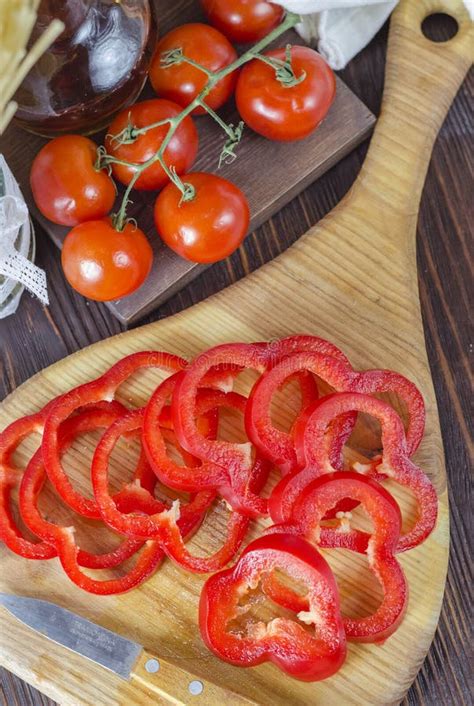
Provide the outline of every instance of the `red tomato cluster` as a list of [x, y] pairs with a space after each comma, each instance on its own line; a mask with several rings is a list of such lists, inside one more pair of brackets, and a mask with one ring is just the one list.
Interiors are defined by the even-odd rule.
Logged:
[[65, 238], [62, 259], [64, 273], [71, 286], [85, 296], [102, 302], [127, 296], [143, 284], [152, 266], [153, 251], [144, 234], [134, 222], [126, 219], [124, 201], [118, 214], [111, 215], [117, 192], [114, 179], [130, 189], [160, 192], [156, 200], [154, 214], [157, 233], [167, 245], [182, 257], [198, 263], [212, 263], [229, 256], [243, 241], [249, 227], [249, 208], [245, 196], [237, 186], [215, 174], [190, 171], [197, 155], [199, 139], [193, 116], [207, 113], [221, 121], [215, 112], [234, 95], [239, 113], [245, 123], [256, 132], [271, 140], [290, 141], [304, 138], [314, 130], [327, 113], [335, 94], [334, 75], [322, 58], [312, 49], [298, 46], [273, 50], [234, 68], [239, 56], [231, 42], [252, 42], [263, 38], [280, 23], [284, 14], [282, 7], [263, 0], [202, 0], [202, 7], [212, 25], [193, 23], [175, 28], [159, 40], [149, 70], [150, 82], [158, 97], [140, 102], [121, 111], [109, 126], [102, 153], [91, 139], [77, 135], [68, 135], [54, 139], [39, 152], [32, 165], [31, 186], [36, 203], [42, 214], [55, 223], [73, 227]]

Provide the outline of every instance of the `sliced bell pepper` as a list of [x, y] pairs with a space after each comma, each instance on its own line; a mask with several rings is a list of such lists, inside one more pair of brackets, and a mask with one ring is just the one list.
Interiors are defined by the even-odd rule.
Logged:
[[[288, 356], [282, 362], [277, 362], [258, 379], [249, 397], [246, 416], [246, 428], [248, 436], [262, 454], [279, 466], [284, 475], [301, 467], [291, 436], [275, 428], [271, 421], [270, 410], [272, 398], [275, 393], [288, 377], [298, 372], [309, 371], [321, 378], [337, 391], [358, 391], [367, 394], [382, 392], [389, 392], [397, 394], [406, 406], [408, 414], [408, 424], [406, 433], [408, 454], [412, 455], [417, 448], [423, 435], [425, 416], [423, 398], [414, 384], [402, 375], [386, 370], [371, 370], [359, 373], [353, 370], [346, 359], [342, 360], [333, 355], [325, 358], [324, 354], [310, 349], [303, 352], [299, 351]], [[328, 444], [337, 454], [337, 447], [342, 438], [344, 444], [355, 422], [356, 415], [351, 414], [347, 417], [339, 420], [334, 419], [328, 433]]]
[[[131, 432], [142, 427], [144, 415], [144, 408], [130, 412], [110, 426], [104, 434], [97, 446], [92, 463], [92, 480], [95, 497], [101, 512], [104, 522], [117, 531], [128, 536], [158, 540], [164, 552], [180, 566], [191, 571], [205, 573], [218, 570], [224, 566], [232, 559], [244, 540], [250, 521], [248, 517], [236, 512], [231, 512], [229, 517], [225, 542], [219, 551], [208, 557], [196, 557], [189, 553], [183, 541], [178, 522], [188, 523], [196, 514], [205, 512], [213, 501], [216, 493], [212, 490], [199, 492], [190, 503], [181, 505], [176, 501], [172, 508], [164, 511], [159, 507], [155, 513], [147, 515], [122, 512], [108, 490], [108, 463], [110, 455], [117, 441], [123, 434]], [[252, 493], [264, 480], [259, 472], [250, 487]]]
[[[38, 412], [18, 420], [10, 425], [0, 436], [0, 509], [0, 538], [11, 551], [25, 558], [36, 560], [49, 559], [57, 555], [54, 545], [43, 536], [40, 541], [33, 541], [26, 537], [17, 522], [12, 511], [12, 492], [21, 483], [23, 471], [13, 465], [11, 458], [19, 443], [32, 433], [41, 433], [46, 416], [54, 400]], [[84, 410], [79, 417], [73, 418], [74, 422], [72, 426], [85, 431], [99, 427], [101, 423], [106, 427], [127, 410], [117, 402], [97, 404], [94, 409]], [[117, 565], [133, 554], [141, 544], [138, 540], [129, 540], [117, 551], [97, 556], [81, 551], [78, 556], [79, 563], [90, 568], [105, 568]], [[146, 487], [150, 487], [150, 468], [145, 459], [141, 457], [134, 475]], [[42, 455], [37, 454], [34, 465], [38, 465]], [[155, 484], [157, 478], [152, 474]]]
[[[225, 478], [224, 470], [214, 464], [195, 462], [188, 463], [184, 466], [173, 461], [168, 455], [163, 431], [160, 427], [159, 420], [166, 406], [167, 401], [171, 396], [175, 387], [178, 373], [164, 380], [154, 391], [146, 407], [143, 422], [143, 442], [150, 464], [156, 475], [163, 483], [178, 490], [191, 491], [213, 488], [224, 482]], [[198, 405], [197, 410], [198, 418], [202, 417], [202, 407]], [[209, 428], [200, 431], [205, 437], [209, 437]], [[183, 450], [190, 458], [195, 459], [189, 453]], [[212, 437], [217, 436], [217, 426]]]
[[[164, 556], [159, 542], [127, 537], [115, 550], [102, 554], [95, 554], [79, 549], [75, 543], [73, 527], [59, 526], [45, 519], [40, 512], [37, 505], [38, 497], [46, 477], [40, 448], [30, 461], [24, 473], [20, 488], [19, 499], [21, 513], [26, 525], [37, 535], [53, 546], [68, 577], [81, 588], [89, 592], [103, 595], [124, 592], [138, 585], [148, 578], [156, 569]], [[95, 409], [87, 409], [63, 423], [60, 432], [60, 452], [63, 453], [78, 434], [107, 425], [118, 417], [113, 415], [113, 410]], [[123, 488], [114, 496], [114, 500], [121, 512], [152, 514], [166, 511], [166, 505], [154, 498], [149, 491], [139, 485], [137, 477], [133, 482]], [[136, 564], [121, 577], [107, 580], [93, 578], [84, 573], [81, 568], [100, 569], [115, 567], [137, 553]], [[203, 518], [209, 502], [194, 507], [194, 511], [178, 522], [178, 531], [188, 536], [198, 527]], [[117, 403], [108, 403], [113, 407]]]
[[[38, 497], [46, 479], [46, 475], [40, 448], [33, 456], [27, 466], [20, 483], [19, 498], [20, 513], [27, 527], [45, 543], [55, 548], [58, 531], [57, 526], [45, 520], [39, 511], [37, 505]], [[63, 454], [79, 434], [109, 426], [115, 420], [125, 413], [126, 409], [114, 401], [113, 403], [104, 403], [98, 408], [86, 408], [64, 423], [60, 430], [60, 449]], [[95, 554], [82, 550], [78, 550], [77, 559], [79, 565], [89, 568], [111, 568], [117, 566], [135, 553], [143, 545], [143, 541], [126, 537], [124, 542], [112, 551], [102, 554]], [[17, 553], [28, 558], [35, 558], [31, 556], [36, 545], [21, 535], [20, 530], [12, 518], [7, 546]], [[146, 466], [142, 465], [135, 473], [135, 482], [141, 482], [140, 474]]]
[[[283, 533], [262, 537], [249, 544], [234, 567], [215, 574], [207, 580], [202, 590], [199, 608], [199, 624], [202, 637], [207, 646], [220, 658], [236, 666], [247, 667], [270, 661], [283, 671], [301, 680], [310, 681], [325, 679], [339, 670], [346, 657], [346, 641], [339, 606], [338, 590], [331, 570], [316, 548], [300, 537]], [[254, 622], [247, 625], [246, 634], [229, 630], [229, 624], [239, 613], [239, 601], [249, 590], [258, 586], [260, 580], [275, 570], [283, 570], [295, 580], [307, 585], [307, 609], [296, 616], [301, 622], [314, 626], [314, 632], [305, 630], [298, 621], [289, 618], [277, 617], [268, 623]]]
[[39, 560], [53, 558], [57, 555], [55, 547], [46, 542], [33, 542], [26, 539], [18, 527], [11, 511], [11, 492], [18, 484], [21, 477], [21, 470], [13, 464], [12, 458], [15, 451], [22, 441], [32, 434], [37, 433], [42, 434], [45, 418], [54, 401], [54, 400], [34, 414], [25, 416], [11, 423], [0, 435], [0, 539], [14, 552], [26, 558]]
[[[234, 491], [234, 497], [241, 495], [238, 485], [249, 474], [253, 461], [252, 446], [248, 443], [233, 443], [228, 441], [204, 439], [196, 426], [196, 407], [198, 390], [209, 370], [226, 366], [233, 369], [252, 369], [261, 373], [266, 369], [274, 365], [276, 361], [284, 359], [296, 349], [319, 346], [345, 358], [335, 346], [315, 337], [296, 336], [270, 343], [272, 344], [258, 343], [251, 344], [239, 343], [225, 344], [212, 348], [202, 355], [197, 357], [179, 377], [173, 396], [172, 409], [175, 430], [181, 445], [204, 462], [224, 468], [229, 479], [228, 483]], [[300, 385], [303, 406], [317, 397], [317, 387], [311, 375], [302, 369], [294, 374]], [[241, 510], [246, 510], [243, 504]]]
[[266, 350], [267, 367], [273, 367], [273, 365], [280, 362], [287, 357], [297, 353], [308, 351], [330, 356], [350, 366], [348, 358], [335, 344], [320, 337], [304, 334], [295, 334], [279, 339], [273, 340], [265, 344]]
[[[272, 367], [261, 375], [251, 390], [246, 411], [245, 424], [247, 433], [250, 439], [266, 458], [270, 460], [279, 467], [283, 475], [293, 472], [298, 468], [295, 446], [293, 436], [273, 426], [271, 416], [271, 407], [272, 399], [277, 390], [292, 376], [303, 371], [308, 371], [316, 375], [337, 390], [343, 390], [350, 389], [354, 376], [353, 370], [346, 362], [324, 354], [310, 350], [294, 353]], [[346, 429], [346, 421], [344, 421], [344, 432]], [[353, 430], [349, 427], [348, 434]], [[337, 437], [343, 432], [338, 432]]]
[[381, 426], [383, 453], [376, 465], [377, 472], [393, 479], [411, 490], [418, 504], [418, 516], [414, 526], [400, 537], [396, 550], [400, 552], [417, 546], [430, 534], [436, 523], [438, 502], [436, 492], [428, 477], [408, 456], [408, 449], [404, 427], [400, 417], [390, 405], [383, 401], [365, 394], [354, 392], [347, 392], [329, 395], [314, 404], [313, 410], [304, 427], [298, 427], [295, 441], [296, 445], [302, 447], [306, 465], [303, 469], [290, 476], [284, 477], [274, 489], [269, 501], [270, 513], [275, 522], [285, 522], [291, 518], [296, 501], [313, 479], [323, 474], [334, 471], [324, 440], [327, 429], [333, 419], [349, 412], [363, 412], [376, 418]]
[[[307, 485], [295, 504], [291, 522], [269, 528], [266, 533], [293, 533], [303, 536], [322, 548], [331, 549], [342, 548], [366, 554], [371, 571], [375, 574], [383, 589], [383, 598], [381, 604], [373, 614], [360, 619], [344, 618], [344, 626], [348, 640], [364, 642], [382, 642], [397, 629], [403, 619], [408, 597], [408, 587], [404, 573], [394, 555], [399, 542], [401, 527], [401, 514], [396, 501], [376, 480], [351, 471], [324, 474]], [[321, 524], [328, 510], [347, 497], [357, 500], [372, 520], [373, 530], [371, 535], [349, 527], [347, 517], [341, 518], [339, 527], [333, 528], [325, 527]], [[276, 602], [291, 610], [304, 610], [308, 604], [307, 598], [282, 585], [273, 577], [267, 577], [263, 585], [264, 592]]]
[[174, 391], [172, 403], [172, 412], [175, 432], [182, 447], [203, 461], [225, 468], [230, 477], [240, 477], [245, 470], [249, 473], [253, 462], [250, 443], [239, 444], [223, 440], [205, 439], [198, 429], [196, 422], [197, 417], [196, 410], [198, 388], [202, 386], [202, 380], [211, 368], [224, 365], [248, 368], [262, 372], [265, 368], [265, 346], [261, 344], [224, 344], [211, 349], [193, 360], [178, 381]]
[[405, 405], [408, 416], [406, 431], [406, 441], [407, 453], [411, 457], [418, 448], [423, 437], [425, 425], [425, 407], [423, 397], [415, 384], [402, 375], [393, 371], [373, 369], [365, 371], [359, 374], [353, 390], [364, 394], [385, 393], [395, 393]]
[[[268, 501], [249, 490], [249, 473], [245, 470], [239, 479], [231, 479], [223, 466], [203, 461], [198, 467], [195, 462], [190, 466], [179, 465], [169, 458], [164, 438], [158, 422], [163, 413], [164, 405], [172, 393], [182, 373], [178, 373], [163, 382], [154, 392], [146, 408], [143, 423], [143, 441], [151, 465], [162, 482], [176, 490], [193, 491], [205, 489], [215, 489], [224, 497], [234, 510], [250, 516], [268, 515]], [[234, 392], [225, 393], [218, 390], [201, 390], [197, 392], [196, 403], [197, 429], [204, 439], [216, 438], [207, 433], [205, 428], [199, 428], [199, 420], [206, 420], [206, 415], [214, 413], [221, 407], [228, 407], [245, 412], [246, 398]], [[268, 475], [270, 468], [268, 463], [256, 456], [251, 472], [252, 476], [261, 472]]]
[[45, 421], [42, 443], [42, 453], [47, 474], [59, 495], [69, 506], [81, 515], [94, 519], [100, 519], [100, 514], [96, 502], [92, 499], [85, 497], [74, 488], [65, 471], [59, 458], [58, 445], [58, 436], [60, 425], [73, 413], [80, 407], [100, 402], [113, 400], [115, 394], [120, 385], [139, 369], [146, 367], [159, 368], [168, 372], [175, 372], [182, 369], [186, 366], [186, 361], [178, 356], [156, 351], [147, 351], [129, 355], [119, 361], [100, 377], [71, 390], [59, 398], [51, 407]]
[[[91, 477], [94, 494], [103, 520], [112, 528], [122, 534], [133, 537], [139, 537], [144, 540], [157, 538], [160, 534], [160, 514], [168, 508], [162, 505], [157, 510], [157, 519], [153, 515], [131, 514], [122, 512], [117, 505], [115, 497], [110, 494], [108, 466], [110, 456], [118, 440], [124, 435], [140, 432], [142, 428], [145, 408], [130, 411], [109, 426], [97, 445], [92, 462]], [[193, 501], [181, 507], [181, 516], [192, 513], [194, 508]], [[213, 499], [214, 493], [210, 492], [205, 495]]]

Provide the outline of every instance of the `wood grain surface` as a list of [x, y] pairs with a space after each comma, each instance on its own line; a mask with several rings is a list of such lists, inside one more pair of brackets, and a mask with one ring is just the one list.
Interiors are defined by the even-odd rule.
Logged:
[[[410, 703], [469, 703], [467, 664], [463, 659], [468, 639], [463, 601], [469, 588], [466, 553], [467, 513], [463, 519], [462, 504], [467, 502], [466, 472], [467, 460], [462, 441], [469, 442], [466, 386], [463, 382], [467, 370], [466, 343], [467, 293], [463, 285], [462, 266], [468, 267], [468, 247], [469, 219], [466, 211], [468, 166], [466, 156], [469, 137], [465, 116], [467, 91], [464, 87], [442, 132], [434, 157], [424, 200], [420, 228], [419, 246], [421, 291], [431, 360], [435, 375], [448, 460], [448, 471], [452, 486], [459, 491], [452, 505], [453, 541], [450, 579], [445, 607], [437, 639], [421, 673], [408, 698]], [[53, 291], [54, 299], [51, 311], [44, 314], [33, 302], [24, 299], [18, 316], [1, 324], [2, 357], [5, 392], [36, 370], [93, 340], [98, 340], [118, 328], [97, 306], [86, 307], [82, 299], [71, 297], [60, 283], [58, 274]], [[255, 237], [231, 261], [209, 271], [201, 280], [201, 287], [194, 286], [172, 303], [165, 310], [181, 308], [194, 297], [198, 298], [272, 256], [287, 245], [335, 203], [349, 186], [358, 168], [362, 153], [352, 156], [285, 210]], [[383, 34], [376, 43], [345, 72], [352, 85], [376, 107], [382, 79], [380, 63], [383, 53]], [[53, 269], [57, 268], [57, 261], [43, 242], [40, 246], [41, 256]], [[5, 703], [15, 703], [15, 692], [5, 690]], [[67, 324], [79, 314], [80, 318], [71, 331]], [[456, 326], [456, 316], [460, 316], [461, 326]], [[19, 703], [29, 703], [24, 696]]]

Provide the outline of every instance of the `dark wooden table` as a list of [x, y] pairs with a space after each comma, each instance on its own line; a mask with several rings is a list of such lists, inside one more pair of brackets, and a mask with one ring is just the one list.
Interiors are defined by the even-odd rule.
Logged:
[[[470, 704], [469, 668], [470, 654], [469, 614], [472, 577], [469, 570], [468, 541], [472, 524], [469, 503], [470, 486], [469, 477], [473, 446], [470, 419], [469, 360], [472, 349], [469, 332], [469, 301], [472, 297], [472, 264], [469, 239], [474, 214], [468, 203], [472, 198], [472, 164], [468, 158], [473, 146], [469, 102], [473, 86], [472, 75], [461, 88], [438, 138], [422, 198], [418, 243], [419, 281], [428, 351], [437, 395], [444, 440], [451, 501], [451, 555], [446, 593], [438, 631], [426, 660], [403, 704], [419, 704], [458, 706]], [[62, 277], [58, 252], [42, 232], [38, 232], [38, 264], [48, 272], [51, 306], [46, 310], [25, 294], [15, 316], [0, 322], [0, 399], [40, 369], [91, 343], [120, 332], [122, 328], [104, 307], [85, 300], [70, 290]], [[366, 153], [367, 145], [362, 145], [249, 238], [244, 247], [229, 260], [214, 266], [145, 321], [157, 320], [191, 305], [244, 276], [284, 250], [337, 203], [352, 184]], [[378, 114], [383, 86], [384, 62], [387, 32], [385, 27], [365, 51], [342, 72], [342, 77], [374, 112]], [[0, 698], [4, 706], [53, 705], [51, 701], [5, 670], [0, 670]], [[449, 20], [441, 18], [432, 30], [436, 39], [446, 38], [451, 26]]]

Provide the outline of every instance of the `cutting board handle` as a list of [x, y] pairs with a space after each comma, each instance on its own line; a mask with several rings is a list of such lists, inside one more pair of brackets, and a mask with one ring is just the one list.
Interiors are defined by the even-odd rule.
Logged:
[[[434, 142], [452, 101], [472, 62], [473, 26], [463, 0], [402, 0], [391, 18], [384, 93], [380, 117], [370, 144], [369, 151], [351, 197], [361, 197], [365, 207], [370, 206], [370, 213], [379, 210], [385, 220], [393, 218], [416, 219], [422, 190]], [[451, 16], [458, 22], [458, 31], [449, 41], [435, 43], [423, 35], [422, 21], [431, 14], [441, 12]], [[386, 234], [399, 234], [399, 229], [387, 225]], [[409, 249], [414, 249], [414, 242]]]

